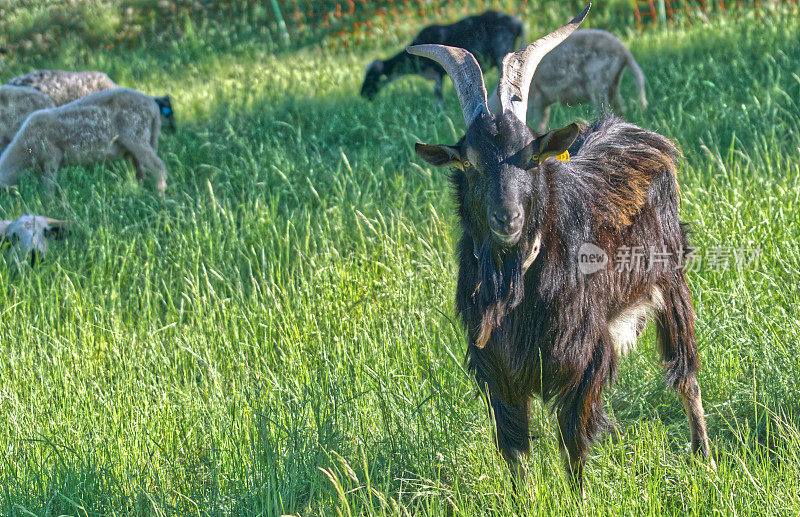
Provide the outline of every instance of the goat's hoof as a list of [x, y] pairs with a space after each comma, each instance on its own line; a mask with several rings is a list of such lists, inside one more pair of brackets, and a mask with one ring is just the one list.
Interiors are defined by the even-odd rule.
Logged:
[[709, 454], [710, 455], [706, 456], [704, 460], [707, 467], [714, 471], [718, 470], [717, 469], [717, 465], [715, 459]]
[[711, 454], [709, 445], [707, 444], [703, 447], [694, 448], [690, 443], [688, 446], [691, 452], [691, 459], [700, 463], [706, 468], [713, 471], [717, 469], [717, 464], [712, 454]]

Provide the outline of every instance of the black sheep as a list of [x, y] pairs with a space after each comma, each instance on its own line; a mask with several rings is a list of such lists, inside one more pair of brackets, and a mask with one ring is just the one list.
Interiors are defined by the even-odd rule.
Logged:
[[[520, 45], [524, 44], [524, 26], [521, 20], [506, 14], [494, 11], [488, 11], [480, 15], [468, 17], [449, 25], [434, 25], [426, 27], [414, 38], [411, 45], [430, 44], [442, 44], [466, 49], [479, 58], [484, 60], [484, 66], [499, 66], [503, 56], [515, 49], [515, 42], [520, 39]], [[373, 99], [386, 84], [407, 74], [417, 74], [431, 80], [435, 81], [434, 92], [438, 100], [442, 99], [442, 80], [445, 75], [444, 69], [433, 61], [409, 54], [405, 50], [386, 60], [376, 59], [367, 66], [365, 77], [361, 90], [361, 95], [369, 100]]]

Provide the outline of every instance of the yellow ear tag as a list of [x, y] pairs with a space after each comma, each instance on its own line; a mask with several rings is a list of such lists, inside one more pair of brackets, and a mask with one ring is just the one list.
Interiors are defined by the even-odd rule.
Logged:
[[565, 162], [569, 162], [570, 160], [569, 150], [565, 150], [562, 154], [557, 155], [556, 158], [559, 161]]

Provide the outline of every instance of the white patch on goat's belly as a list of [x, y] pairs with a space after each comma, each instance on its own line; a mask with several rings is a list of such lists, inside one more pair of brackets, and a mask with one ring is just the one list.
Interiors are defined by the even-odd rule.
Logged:
[[624, 356], [636, 346], [638, 336], [646, 327], [650, 313], [654, 311], [662, 311], [664, 307], [663, 293], [657, 288], [653, 288], [649, 297], [638, 301], [617, 314], [609, 323], [608, 329], [611, 336], [614, 348], [619, 356]]

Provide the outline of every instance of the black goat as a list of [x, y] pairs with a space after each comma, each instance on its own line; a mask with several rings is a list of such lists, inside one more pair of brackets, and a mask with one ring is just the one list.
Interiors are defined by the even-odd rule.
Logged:
[[[687, 227], [680, 221], [676, 163], [679, 151], [667, 138], [608, 115], [586, 128], [575, 124], [538, 136], [524, 123], [531, 79], [541, 58], [573, 32], [588, 13], [589, 6], [566, 26], [505, 57], [497, 89], [502, 113], [492, 114], [488, 108], [482, 72], [474, 57], [463, 49], [434, 45], [411, 47], [407, 51], [438, 61], [453, 79], [468, 131], [455, 146], [416, 144], [416, 153], [431, 165], [454, 167], [453, 180], [463, 233], [458, 248], [457, 308], [468, 336], [468, 365], [481, 387], [486, 391], [494, 413], [497, 445], [516, 476], [520, 474], [520, 457], [529, 453], [530, 396], [537, 394], [551, 404], [557, 418], [567, 472], [582, 492], [582, 472], [590, 446], [608, 425], [600, 392], [615, 376], [618, 360], [645, 327], [649, 313], [654, 313], [668, 383], [682, 396], [691, 429], [692, 449], [710, 457], [697, 374], [699, 367], [691, 295], [681, 266], [688, 252]], [[621, 266], [608, 259], [638, 248], [640, 261]], [[591, 265], [583, 261], [590, 252], [600, 260]]]
[[[514, 50], [516, 39], [521, 38], [520, 45], [524, 44], [524, 24], [520, 19], [495, 11], [488, 11], [480, 15], [468, 17], [450, 25], [434, 25], [423, 28], [410, 45], [431, 44], [442, 44], [466, 49], [484, 62], [484, 66], [499, 66], [503, 57]], [[434, 92], [438, 100], [442, 100], [442, 80], [445, 75], [444, 69], [431, 60], [408, 54], [404, 50], [386, 61], [376, 59], [367, 66], [365, 78], [361, 90], [361, 95], [371, 101], [387, 83], [407, 74], [417, 74], [431, 80], [435, 81]]]

